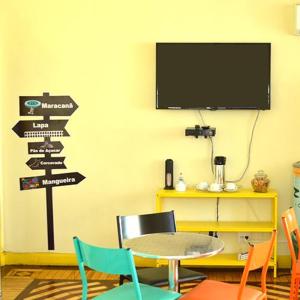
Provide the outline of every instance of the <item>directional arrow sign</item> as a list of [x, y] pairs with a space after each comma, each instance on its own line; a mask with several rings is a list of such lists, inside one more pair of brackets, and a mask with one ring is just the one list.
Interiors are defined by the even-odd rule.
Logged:
[[51, 157], [47, 158], [43, 157], [32, 157], [34, 158], [30, 158], [26, 163], [32, 170], [41, 169], [65, 169], [66, 167], [64, 163], [65, 157]]
[[72, 185], [80, 183], [86, 177], [77, 172], [70, 172], [72, 173], [53, 174], [50, 176], [44, 176], [28, 177], [20, 178], [20, 189], [23, 190], [35, 189], [49, 187], [55, 187], [68, 185]]
[[49, 121], [41, 120], [27, 120], [25, 121], [20, 121], [13, 127], [13, 131], [20, 137], [30, 138], [37, 137], [54, 137], [69, 136], [69, 134], [64, 128], [68, 120], [47, 120]]
[[47, 141], [43, 142], [29, 142], [28, 145], [28, 154], [44, 154], [48, 153], [53, 154], [59, 154], [62, 150], [64, 148], [61, 142], [57, 141]]
[[70, 96], [51, 96], [47, 94], [42, 95], [44, 96], [20, 96], [19, 101], [20, 99], [20, 115], [23, 116], [69, 116], [79, 107]]

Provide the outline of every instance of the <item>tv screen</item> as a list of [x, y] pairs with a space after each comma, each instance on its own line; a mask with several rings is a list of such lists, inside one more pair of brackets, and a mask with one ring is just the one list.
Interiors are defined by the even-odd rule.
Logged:
[[271, 43], [156, 43], [156, 109], [249, 109], [265, 110], [270, 109], [270, 65]]

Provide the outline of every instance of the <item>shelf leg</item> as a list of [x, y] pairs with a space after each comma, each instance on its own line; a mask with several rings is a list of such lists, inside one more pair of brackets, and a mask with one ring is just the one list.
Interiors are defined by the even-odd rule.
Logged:
[[160, 197], [157, 193], [156, 195], [156, 212], [162, 212], [162, 202]]

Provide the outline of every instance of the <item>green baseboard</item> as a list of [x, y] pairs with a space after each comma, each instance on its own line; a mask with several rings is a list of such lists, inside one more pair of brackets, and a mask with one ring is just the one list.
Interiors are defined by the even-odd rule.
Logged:
[[[76, 257], [74, 253], [22, 253], [6, 252], [2, 252], [0, 255], [0, 261], [1, 265], [38, 265], [61, 266], [76, 266], [77, 262]], [[156, 260], [140, 258], [141, 257], [135, 257], [136, 266], [141, 267], [152, 267], [156, 266]], [[290, 255], [281, 255], [277, 257], [278, 263], [278, 268], [290, 268], [291, 266]]]

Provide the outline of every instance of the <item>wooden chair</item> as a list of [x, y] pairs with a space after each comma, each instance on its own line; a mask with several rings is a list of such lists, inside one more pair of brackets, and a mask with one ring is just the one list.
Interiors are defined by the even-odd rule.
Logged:
[[[124, 247], [122, 243], [124, 239], [134, 238], [145, 234], [167, 232], [176, 232], [176, 228], [174, 211], [170, 211], [166, 212], [139, 215], [117, 216], [117, 224], [119, 243], [120, 248]], [[168, 267], [166, 266], [159, 267], [138, 269], [137, 272], [139, 280], [142, 283], [158, 286], [168, 285]], [[179, 288], [181, 283], [197, 280], [202, 280], [208, 278], [205, 274], [196, 271], [181, 267], [179, 267]], [[126, 276], [120, 275], [120, 285], [123, 284], [124, 279], [131, 280], [130, 276]]]
[[132, 253], [130, 249], [119, 249], [103, 248], [87, 244], [82, 241], [77, 237], [74, 237], [73, 240], [77, 258], [81, 278], [83, 287], [82, 290], [82, 300], [88, 300], [88, 285], [85, 270], [85, 266], [99, 272], [103, 272], [113, 274], [130, 274], [132, 278], [132, 282], [117, 287], [103, 293], [91, 299], [115, 300], [119, 299], [126, 300], [151, 300], [155, 299], [160, 300], [173, 300], [178, 299], [181, 295], [175, 292], [139, 283], [135, 267]]
[[[269, 262], [273, 249], [276, 233], [274, 229], [271, 239], [268, 241], [249, 246], [248, 258], [245, 265], [240, 284], [233, 284], [217, 281], [207, 279], [198, 285], [189, 292], [180, 298], [180, 300], [251, 300], [266, 299], [267, 292], [266, 287], [266, 278]], [[249, 271], [255, 270], [261, 268], [262, 268], [261, 277], [261, 290], [253, 289], [255, 288], [246, 287]]]
[[[283, 213], [281, 218], [284, 231], [286, 237], [288, 242], [288, 247], [290, 252], [292, 264], [292, 271], [290, 291], [290, 299], [298, 299], [298, 293], [300, 278], [300, 250], [299, 252], [300, 246], [300, 233], [298, 224], [294, 209], [295, 208], [290, 208]], [[297, 254], [294, 248], [292, 238], [293, 234], [296, 241], [298, 247]]]

